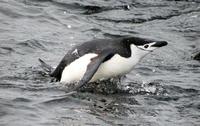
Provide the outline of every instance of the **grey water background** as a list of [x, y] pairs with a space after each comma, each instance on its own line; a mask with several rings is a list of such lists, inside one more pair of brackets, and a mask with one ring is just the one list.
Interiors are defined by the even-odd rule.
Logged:
[[[82, 125], [91, 126], [101, 125], [108, 126], [112, 125], [149, 126], [200, 126], [200, 62], [192, 59], [193, 55], [200, 50], [200, 0], [0, 0], [0, 126], [69, 126], [67, 125], [75, 126]], [[155, 51], [144, 58], [131, 73], [126, 76], [121, 84], [122, 88], [128, 92], [104, 94], [100, 93], [81, 92], [66, 97], [64, 87], [55, 82], [51, 82], [51, 78], [43, 74], [37, 58], [41, 58], [55, 67], [65, 54], [73, 45], [97, 38], [114, 38], [127, 35], [147, 36], [168, 41], [169, 45]]]

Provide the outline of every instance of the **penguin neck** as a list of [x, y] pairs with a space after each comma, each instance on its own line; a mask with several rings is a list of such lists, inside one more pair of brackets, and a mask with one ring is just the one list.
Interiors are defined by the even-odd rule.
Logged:
[[141, 59], [143, 59], [148, 53], [148, 51], [146, 51], [142, 50], [135, 46], [136, 45], [131, 44], [130, 46], [131, 50], [131, 55], [130, 59], [132, 62], [134, 67]]

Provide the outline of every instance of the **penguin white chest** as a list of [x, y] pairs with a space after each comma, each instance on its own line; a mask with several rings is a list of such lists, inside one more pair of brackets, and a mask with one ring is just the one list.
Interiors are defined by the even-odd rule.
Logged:
[[122, 75], [129, 73], [138, 62], [138, 59], [133, 59], [132, 57], [128, 58], [123, 57], [118, 54], [115, 54], [111, 59], [101, 64], [97, 71], [94, 75], [92, 79], [91, 78], [91, 82], [94, 81], [98, 80], [99, 79], [106, 79], [117, 76]]
[[101, 64], [99, 68], [90, 81], [95, 81], [99, 79], [106, 79], [117, 76], [123, 75], [129, 73], [134, 67], [147, 53], [138, 49], [135, 45], [131, 45], [131, 56], [129, 57], [122, 57], [121, 55], [117, 54], [116, 54], [109, 60]]

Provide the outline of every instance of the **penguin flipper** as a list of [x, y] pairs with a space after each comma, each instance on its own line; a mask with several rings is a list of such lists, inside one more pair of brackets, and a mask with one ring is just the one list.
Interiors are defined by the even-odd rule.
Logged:
[[50, 75], [54, 69], [54, 68], [47, 64], [41, 59], [40, 58], [38, 59], [41, 64], [42, 65], [40, 65], [43, 70], [48, 74]]
[[92, 60], [91, 58], [91, 62], [88, 64], [87, 69], [83, 77], [79, 82], [77, 86], [73, 89], [73, 91], [77, 90], [82, 87], [86, 84], [91, 80], [93, 76], [96, 72], [101, 64], [102, 63], [111, 58], [114, 54], [111, 50], [106, 50], [102, 52], [98, 55], [99, 56], [93, 58]]

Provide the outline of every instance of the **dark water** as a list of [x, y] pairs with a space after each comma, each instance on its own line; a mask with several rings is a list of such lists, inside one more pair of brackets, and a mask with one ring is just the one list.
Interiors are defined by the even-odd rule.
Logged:
[[[74, 126], [83, 125], [91, 126], [102, 125], [110, 125], [157, 126], [200, 126], [200, 62], [196, 61], [191, 58], [195, 52], [200, 50], [200, 0], [92, 0], [71, 0], [66, 1], [62, 0], [0, 0], [0, 126], [66, 126], [70, 125]], [[65, 91], [59, 83], [51, 82], [51, 79], [43, 74], [39, 65], [38, 58], [44, 59], [51, 65], [56, 66], [66, 52], [75, 44], [98, 38], [113, 38], [125, 35], [132, 35], [147, 36], [165, 40], [169, 42], [168, 46], [160, 49], [147, 56], [141, 63], [136, 66], [135, 70], [126, 76], [118, 89], [124, 90], [126, 92], [96, 93], [83, 92], [69, 96], [65, 96]], [[113, 89], [117, 87], [113, 86]]]

